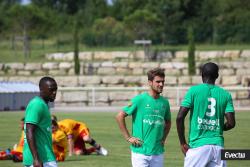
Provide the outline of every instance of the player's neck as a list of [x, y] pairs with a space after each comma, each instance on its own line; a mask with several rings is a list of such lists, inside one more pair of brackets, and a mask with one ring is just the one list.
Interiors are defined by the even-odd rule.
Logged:
[[204, 84], [208, 84], [215, 85], [215, 80], [208, 78], [204, 78], [202, 79]]
[[148, 92], [150, 96], [151, 96], [155, 99], [159, 98], [160, 94], [152, 90], [149, 90]]
[[46, 99], [40, 92], [40, 96], [39, 96], [47, 105], [49, 101], [47, 100]]

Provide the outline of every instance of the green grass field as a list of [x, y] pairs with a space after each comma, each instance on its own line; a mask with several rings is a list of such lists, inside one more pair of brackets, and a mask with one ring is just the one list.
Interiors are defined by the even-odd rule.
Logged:
[[[114, 118], [116, 114], [111, 112], [107, 113], [101, 112], [97, 113], [93, 112], [80, 112], [60, 113], [55, 113], [58, 117], [58, 119], [70, 118], [85, 122], [90, 129], [92, 136], [98, 142], [108, 149], [109, 153], [108, 157], [94, 155], [84, 156], [79, 156], [67, 157], [65, 162], [58, 163], [60, 167], [108, 167], [126, 167], [131, 166], [130, 157], [129, 145], [122, 137]], [[225, 147], [229, 149], [250, 149], [249, 126], [250, 117], [249, 112], [237, 112], [236, 117], [237, 124], [234, 129], [225, 133]], [[23, 116], [24, 112], [0, 112], [0, 148], [2, 149], [11, 148], [14, 144], [18, 142], [20, 135], [20, 130], [18, 126], [19, 120]], [[165, 159], [165, 166], [172, 167], [179, 167], [183, 166], [183, 156], [180, 150], [177, 136], [175, 123], [176, 113], [175, 111], [172, 115], [173, 121], [171, 131], [168, 137], [168, 141], [165, 147], [166, 148]], [[228, 161], [228, 167], [250, 167], [250, 161]], [[4, 161], [0, 161], [0, 167], [19, 167], [23, 165], [20, 163], [14, 163], [11, 161], [8, 160]], [[130, 120], [128, 120], [128, 125], [130, 125]]]

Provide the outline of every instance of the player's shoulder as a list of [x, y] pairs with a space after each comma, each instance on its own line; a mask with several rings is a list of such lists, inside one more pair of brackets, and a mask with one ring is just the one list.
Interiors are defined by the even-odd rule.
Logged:
[[229, 91], [224, 88], [220, 86], [216, 86], [216, 91], [221, 92], [219, 93], [224, 93], [226, 95], [230, 95]]
[[200, 84], [194, 85], [189, 88], [188, 90], [192, 92], [196, 92], [199, 91], [197, 92], [203, 91], [207, 89], [215, 88], [218, 86], [214, 85], [211, 87], [212, 86], [204, 83], [202, 83]]
[[64, 119], [60, 121], [57, 122], [60, 124], [65, 124], [66, 122], [66, 124], [74, 121], [70, 119]]
[[202, 84], [204, 83], [200, 84], [194, 85], [190, 87], [190, 90], [197, 89], [202, 89], [207, 86], [205, 85], [207, 84]]
[[160, 95], [160, 100], [161, 100], [165, 103], [169, 103], [169, 101], [167, 97]]
[[143, 92], [143, 93], [138, 94], [132, 98], [133, 100], [137, 101], [143, 99], [146, 95], [147, 97], [147, 92]]
[[139, 97], [143, 97], [148, 95], [148, 92], [142, 92], [137, 95], [135, 96]]
[[27, 111], [34, 108], [38, 109], [42, 109], [48, 106], [46, 104], [41, 98], [37, 96], [35, 97], [29, 101], [28, 105], [27, 106], [26, 111]]
[[29, 104], [43, 104], [44, 102], [40, 97], [36, 96], [30, 100]]

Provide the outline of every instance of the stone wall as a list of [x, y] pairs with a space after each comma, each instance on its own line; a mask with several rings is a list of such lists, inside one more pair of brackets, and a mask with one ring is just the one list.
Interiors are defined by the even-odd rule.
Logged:
[[[9, 70], [1, 70], [0, 76], [0, 80], [4, 81], [15, 80], [25, 80], [25, 79], [33, 81], [33, 79], [44, 75], [49, 75], [58, 78], [60, 86], [140, 86], [145, 85], [146, 79], [146, 71], [155, 67], [160, 67], [165, 69], [166, 75], [166, 85], [173, 86], [183, 86], [196, 84], [201, 82], [201, 79], [199, 75], [199, 66], [201, 63], [197, 62], [196, 76], [188, 76], [187, 63], [183, 62], [120, 62], [104, 61], [106, 62], [94, 63], [81, 63], [82, 72], [79, 76], [75, 76], [73, 72], [73, 64], [70, 62], [56, 62], [34, 63], [14, 63], [0, 64]], [[226, 61], [222, 62], [218, 62], [220, 69], [220, 76], [217, 83], [223, 86], [237, 86], [241, 85], [245, 87], [248, 83], [250, 78], [250, 61]]]
[[[166, 61], [183, 61], [183, 59], [187, 58], [187, 51], [154, 51], [150, 51], [147, 55], [147, 57], [144, 52], [145, 51], [112, 51], [108, 52], [98, 51], [94, 51], [92, 52], [80, 52], [79, 55], [79, 59], [83, 61], [107, 61], [111, 60], [116, 61], [137, 61], [153, 59], [157, 60]], [[240, 59], [238, 58], [249, 59], [250, 57], [250, 50], [227, 50], [225, 51], [196, 51], [196, 53], [195, 53], [197, 61], [201, 61], [209, 59], [214, 59], [221, 58], [231, 60]], [[57, 53], [47, 54], [46, 57], [48, 60], [65, 61], [72, 61], [74, 57], [74, 56], [73, 52], [70, 52], [66, 53]]]
[[[166, 73], [165, 84], [168, 88], [162, 93], [169, 98], [172, 106], [178, 105], [186, 90], [182, 90], [177, 93], [178, 91], [169, 87], [186, 86], [188, 87], [195, 84], [201, 83], [201, 78], [199, 75], [199, 68], [203, 62], [210, 61], [218, 63], [220, 67], [220, 76], [216, 83], [224, 87], [247, 86], [250, 81], [250, 51], [211, 51], [207, 52], [201, 51], [196, 51], [196, 75], [189, 76], [186, 62], [187, 56], [187, 52], [181, 51], [173, 53], [171, 52], [161, 52], [156, 54], [157, 61], [148, 61], [142, 51], [136, 52], [84, 52], [80, 54], [81, 66], [81, 72], [79, 76], [74, 76], [74, 64], [72, 63], [73, 53], [58, 53], [47, 55], [47, 62], [41, 63], [0, 63], [0, 81], [30, 81], [37, 84], [42, 76], [47, 75], [54, 76], [60, 87], [122, 87], [139, 87], [146, 86], [147, 82], [146, 72], [150, 69], [157, 67], [164, 68]], [[111, 105], [113, 106], [126, 104], [128, 100], [141, 91], [125, 91], [121, 90], [117, 91], [109, 91], [103, 90], [96, 91], [94, 95], [92, 89], [88, 90], [66, 91], [59, 90], [57, 98], [57, 105], [68, 106], [79, 106], [94, 105], [106, 106]], [[245, 88], [245, 90], [231, 91], [237, 105], [242, 106], [250, 106], [249, 93]]]

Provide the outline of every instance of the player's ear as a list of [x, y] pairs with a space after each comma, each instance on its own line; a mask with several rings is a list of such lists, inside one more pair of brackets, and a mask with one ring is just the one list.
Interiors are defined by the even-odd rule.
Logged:
[[215, 78], [216, 80], [219, 76], [219, 73], [218, 73], [214, 76], [217, 78]]
[[148, 80], [148, 84], [151, 85], [152, 85], [152, 82], [154, 81]]

